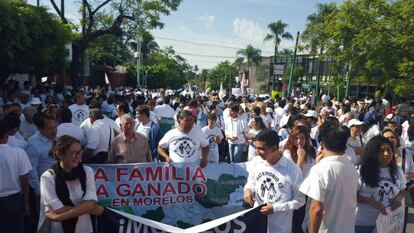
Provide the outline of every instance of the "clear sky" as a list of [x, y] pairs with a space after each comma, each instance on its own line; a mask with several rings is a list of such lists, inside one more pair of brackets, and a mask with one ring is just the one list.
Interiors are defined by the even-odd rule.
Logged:
[[[263, 39], [267, 32], [267, 25], [274, 21], [281, 20], [289, 25], [286, 30], [296, 37], [297, 31], [303, 31], [307, 16], [316, 12], [316, 3], [336, 2], [340, 4], [343, 0], [183, 0], [177, 11], [173, 12], [169, 15], [162, 18], [165, 25], [163, 29], [151, 31], [160, 47], [172, 46], [176, 52], [186, 58], [191, 65], [197, 65], [201, 68], [211, 68], [222, 61], [228, 60], [233, 61], [236, 57], [237, 50], [244, 48], [249, 44], [261, 49], [263, 57], [273, 55], [273, 44], [269, 42], [264, 43]], [[66, 11], [68, 15], [75, 18], [77, 14], [78, 0], [66, 0]], [[281, 48], [294, 48], [294, 40], [290, 41], [282, 41]], [[49, 0], [40, 0], [42, 4], [50, 7]], [[27, 0], [31, 4], [36, 4], [36, 0]]]

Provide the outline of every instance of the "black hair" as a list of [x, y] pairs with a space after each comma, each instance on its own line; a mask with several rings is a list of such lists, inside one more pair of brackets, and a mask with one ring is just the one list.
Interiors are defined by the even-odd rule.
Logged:
[[148, 107], [149, 106], [143, 105], [138, 106], [135, 110], [137, 112], [141, 114], [143, 114], [147, 116], [148, 117], [150, 117], [150, 111]]
[[275, 130], [269, 129], [265, 129], [255, 136], [255, 141], [265, 142], [265, 143], [267, 147], [274, 147], [279, 148], [279, 137]]
[[261, 110], [261, 108], [257, 106], [253, 107], [252, 111], [258, 116], [260, 116]]
[[386, 129], [382, 131], [381, 135], [384, 136], [385, 133], [390, 132], [397, 138], [397, 143], [396, 148], [399, 148], [401, 145], [400, 139], [398, 135], [397, 136], [396, 132], [390, 129]]
[[[368, 185], [372, 187], [377, 187], [379, 182], [380, 166], [378, 160], [378, 156], [380, 152], [382, 145], [387, 144], [393, 149], [392, 143], [386, 138], [382, 136], [374, 136], [367, 144], [362, 159], [362, 163], [360, 169], [360, 175], [363, 182]], [[398, 178], [398, 168], [396, 163], [395, 156], [391, 155], [392, 160], [389, 165], [391, 178], [394, 184]]]
[[191, 112], [187, 110], [180, 110], [182, 111], [178, 112], [177, 116], [175, 117], [177, 117], [177, 121], [179, 121], [183, 119], [188, 116], [190, 116], [194, 118]]
[[22, 108], [20, 104], [18, 103], [12, 103], [11, 106], [14, 107], [18, 107], [21, 111]]
[[20, 120], [20, 116], [16, 113], [15, 112], [11, 112], [4, 116], [4, 119], [7, 123], [7, 127], [8, 125], [9, 129], [12, 129], [20, 126], [21, 122]]
[[209, 113], [207, 116], [208, 119], [213, 120], [217, 120], [217, 115], [214, 113]]
[[4, 139], [4, 137], [8, 136], [9, 130], [9, 126], [8, 126], [6, 121], [4, 120], [0, 120], [0, 139]]
[[54, 120], [56, 119], [52, 117], [43, 112], [38, 112], [34, 114], [33, 118], [34, 124], [39, 128], [41, 128], [45, 127], [45, 121], [48, 120]]
[[321, 140], [324, 144], [324, 146], [327, 150], [332, 151], [341, 155], [345, 152], [345, 151], [347, 147], [348, 134], [349, 136], [348, 130], [342, 128], [337, 126], [331, 125], [333, 126], [325, 128], [325, 130], [322, 135]]
[[230, 110], [235, 112], [239, 112], [240, 110], [240, 108], [239, 104], [234, 104], [230, 106]]
[[267, 127], [263, 121], [262, 117], [260, 116], [255, 116], [253, 119], [255, 120], [256, 124], [258, 124], [260, 129], [263, 130], [267, 129]]
[[129, 105], [126, 103], [122, 103], [116, 107], [120, 110], [123, 111], [124, 114], [126, 114], [130, 113]]
[[321, 142], [324, 135], [324, 134], [330, 130], [330, 128], [335, 127], [339, 127], [339, 125], [338, 121], [332, 118], [329, 118], [324, 121], [324, 122], [319, 128], [319, 133], [320, 131], [318, 138], [318, 142]]
[[67, 108], [63, 108], [61, 111], [61, 119], [62, 123], [68, 123], [72, 122], [72, 114], [71, 110]]

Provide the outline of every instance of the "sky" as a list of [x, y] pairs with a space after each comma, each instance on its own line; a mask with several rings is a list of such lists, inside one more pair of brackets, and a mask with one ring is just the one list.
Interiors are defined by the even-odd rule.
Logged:
[[[273, 56], [274, 45], [270, 42], [262, 42], [267, 32], [267, 25], [272, 22], [280, 20], [289, 25], [286, 29], [295, 39], [290, 41], [283, 40], [280, 47], [294, 49], [296, 34], [304, 30], [307, 20], [307, 16], [316, 12], [316, 4], [334, 2], [340, 4], [343, 0], [183, 0], [178, 9], [167, 16], [163, 16], [162, 20], [165, 24], [163, 29], [152, 30], [152, 33], [160, 47], [172, 46], [177, 53], [187, 59], [188, 63], [192, 65], [197, 65], [200, 69], [213, 67], [225, 60], [234, 61], [238, 50], [244, 48], [250, 44], [262, 50], [262, 56]], [[78, 0], [66, 0], [66, 14], [71, 18], [77, 18]], [[48, 0], [40, 0], [41, 4], [52, 8]], [[36, 0], [27, 0], [29, 4], [36, 4]], [[57, 4], [61, 2], [56, 0]], [[101, 0], [92, 0], [98, 2]]]

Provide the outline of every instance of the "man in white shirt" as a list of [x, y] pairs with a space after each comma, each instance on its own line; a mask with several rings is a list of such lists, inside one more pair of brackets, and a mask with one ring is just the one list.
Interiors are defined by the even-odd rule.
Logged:
[[173, 108], [168, 104], [169, 100], [166, 96], [165, 98], [162, 97], [157, 100], [158, 107], [157, 105], [154, 110], [155, 115], [159, 118], [174, 118], [175, 113], [176, 114]]
[[90, 112], [89, 117], [91, 121], [92, 126], [88, 133], [87, 138], [87, 142], [85, 147], [86, 149], [84, 153], [84, 160], [88, 163], [103, 163], [107, 161], [108, 157], [108, 153], [111, 144], [114, 139], [114, 131], [110, 125], [105, 122], [104, 117], [102, 110], [98, 109], [91, 109]]
[[60, 123], [57, 129], [57, 137], [60, 137], [64, 135], [73, 136], [71, 137], [75, 138], [81, 142], [81, 145], [84, 145], [86, 141], [85, 136], [82, 129], [71, 122], [72, 118], [72, 114], [70, 110], [67, 108], [63, 108], [61, 112], [61, 125]]
[[7, 144], [11, 146], [12, 147], [18, 148], [25, 149], [27, 145], [27, 143], [22, 137], [19, 133], [20, 123], [20, 117], [14, 112], [10, 112], [4, 118], [4, 119], [7, 123], [8, 128], [9, 126], [9, 136]]
[[350, 133], [350, 135], [347, 141], [347, 146], [351, 147], [354, 150], [357, 157], [357, 164], [360, 164], [362, 155], [363, 155], [365, 148], [366, 140], [362, 137], [361, 132], [361, 127], [364, 123], [360, 121], [357, 119], [352, 119], [348, 122], [348, 126]]
[[225, 135], [227, 140], [229, 144], [229, 148], [230, 162], [235, 163], [244, 162], [248, 159], [245, 155], [247, 148], [246, 140], [245, 139], [245, 135], [248, 131], [247, 125], [245, 121], [239, 117], [239, 110], [240, 106], [237, 104], [233, 104], [230, 108], [230, 113], [229, 117], [224, 119], [225, 125]]
[[[201, 130], [198, 126], [194, 126], [194, 117], [190, 111], [184, 110], [177, 114], [178, 127], [167, 132], [164, 136], [159, 142], [158, 151], [159, 155], [167, 162], [183, 162], [200, 163], [201, 168], [207, 166], [207, 158], [209, 151], [209, 143]], [[167, 155], [167, 149], [170, 152]]]
[[278, 147], [279, 141], [277, 133], [270, 129], [265, 129], [256, 136], [255, 138], [257, 157], [252, 160], [254, 169], [250, 170], [247, 182], [244, 188], [244, 200], [248, 203], [256, 206], [266, 204], [261, 209], [261, 213], [268, 215], [268, 232], [292, 233], [292, 225], [293, 211], [299, 208], [305, 204], [305, 196], [299, 192], [299, 187], [303, 179], [301, 170], [290, 160], [283, 156]]
[[70, 105], [69, 108], [71, 110], [72, 114], [72, 123], [73, 123], [78, 126], [80, 126], [81, 125], [83, 121], [87, 119], [89, 115], [89, 108], [85, 103], [85, 98], [83, 94], [81, 93], [77, 93], [75, 97], [75, 104]]
[[29, 195], [29, 184], [27, 175], [32, 168], [27, 155], [23, 149], [10, 147], [7, 143], [9, 135], [9, 129], [6, 121], [0, 119], [0, 226], [1, 232], [14, 232], [19, 233], [28, 232], [30, 229], [24, 229], [24, 214], [30, 214]]
[[35, 124], [34, 125], [33, 117], [37, 110], [35, 107], [28, 107], [24, 109], [23, 110], [23, 115], [20, 117], [21, 121], [20, 128], [19, 130], [24, 139], [26, 140], [36, 133], [37, 132], [37, 128]]
[[322, 133], [322, 140], [320, 144], [321, 150], [321, 160], [317, 164], [313, 166], [309, 174], [300, 187], [299, 191], [312, 199], [309, 214], [310, 219], [309, 230], [310, 233], [322, 232], [343, 233], [353, 233], [355, 229], [355, 213], [357, 201], [356, 193], [357, 193], [359, 175], [353, 163], [343, 155], [347, 147], [348, 133], [341, 128], [333, 126]]

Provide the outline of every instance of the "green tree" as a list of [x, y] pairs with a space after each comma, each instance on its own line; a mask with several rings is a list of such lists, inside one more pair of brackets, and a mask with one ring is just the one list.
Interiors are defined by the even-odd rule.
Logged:
[[323, 55], [323, 52], [330, 37], [326, 29], [329, 22], [335, 19], [338, 9], [336, 3], [329, 3], [327, 4], [317, 4], [317, 12], [308, 16], [307, 19], [307, 23], [305, 29], [300, 38], [302, 43], [304, 44], [304, 48], [310, 51], [311, 55], [319, 55], [319, 56]]
[[148, 88], [155, 88], [168, 87], [176, 89], [180, 88], [187, 83], [185, 76], [186, 72], [191, 71], [192, 67], [188, 64], [184, 58], [180, 56], [175, 54], [175, 51], [171, 48], [167, 48], [165, 49], [156, 51], [149, 54], [148, 58], [147, 65], [142, 67], [142, 71], [148, 73]]
[[[81, 21], [82, 27], [82, 32], [73, 40], [73, 61], [71, 65], [71, 73], [72, 79], [77, 80], [80, 86], [79, 77], [83, 77], [83, 71], [81, 68], [81, 62], [87, 50], [92, 42], [105, 35], [112, 35], [118, 37], [135, 35], [144, 31], [156, 28], [162, 28], [164, 24], [161, 21], [161, 15], [167, 15], [172, 11], [176, 10], [182, 0], [145, 1], [139, 0], [134, 1], [96, 0], [82, 0], [81, 12], [84, 17]], [[50, 0], [54, 9], [64, 23], [71, 23], [67, 19], [63, 12], [56, 3], [56, 0]]]
[[223, 88], [226, 88], [227, 86], [231, 87], [235, 85], [234, 80], [235, 82], [234, 77], [238, 71], [238, 67], [233, 66], [229, 61], [225, 61], [220, 63], [216, 66], [210, 70], [209, 70], [207, 75], [208, 83], [208, 87], [212, 90], [219, 90], [220, 88], [220, 84], [223, 84]]
[[65, 26], [52, 14], [48, 13], [46, 9], [25, 4], [18, 1], [0, 1], [0, 50], [2, 54], [0, 57], [0, 85], [3, 84], [10, 74], [17, 73], [27, 73], [38, 77], [63, 71], [65, 65], [65, 45], [71, 38], [71, 29]]
[[274, 60], [276, 63], [276, 58], [278, 54], [278, 50], [282, 39], [293, 40], [292, 36], [289, 32], [285, 32], [285, 30], [288, 25], [289, 24], [284, 23], [280, 20], [278, 20], [278, 21], [270, 23], [268, 27], [270, 33], [269, 33], [265, 36], [264, 41], [273, 41], [274, 43]]
[[249, 81], [251, 78], [251, 69], [253, 65], [259, 65], [259, 64], [261, 61], [261, 50], [253, 47], [253, 46], [249, 44], [245, 49], [241, 49], [235, 54], [238, 56], [245, 57], [249, 72]]

